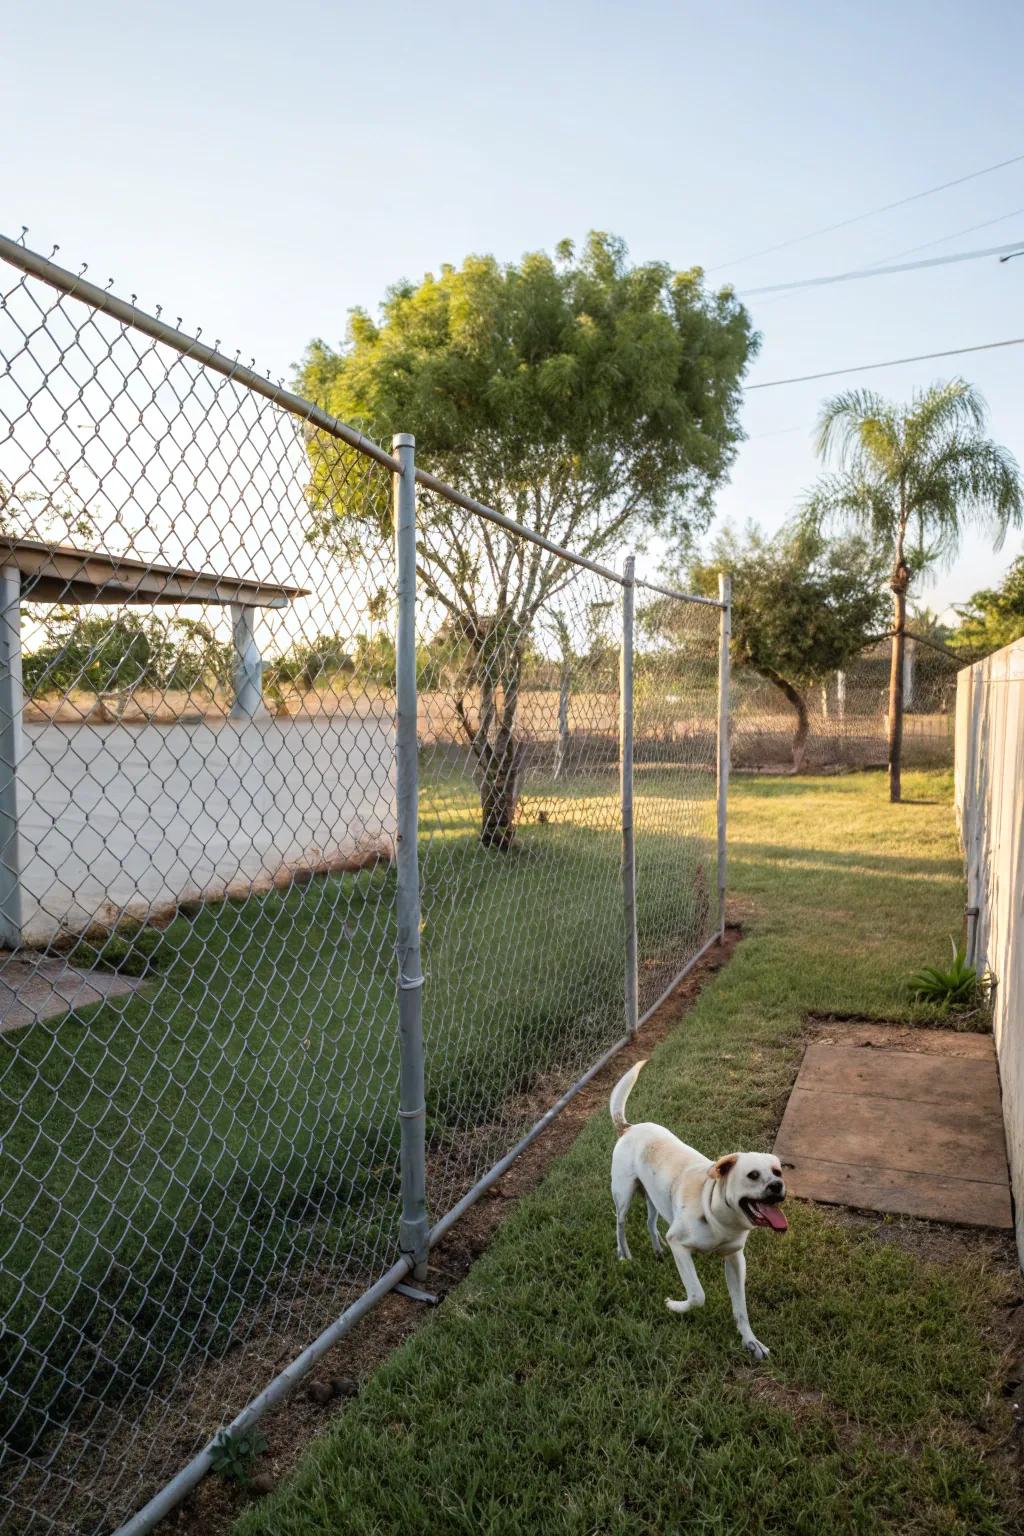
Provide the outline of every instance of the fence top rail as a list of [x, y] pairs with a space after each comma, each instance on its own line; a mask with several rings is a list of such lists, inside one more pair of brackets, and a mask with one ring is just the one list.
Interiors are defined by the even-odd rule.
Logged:
[[302, 419], [307, 420], [393, 471], [400, 472], [399, 461], [362, 433], [326, 413], [317, 406], [199, 340], [176, 329], [157, 317], [89, 282], [81, 275], [70, 272], [0, 233], [0, 256], [13, 266], [58, 290], [112, 316], [125, 325], [141, 332], [230, 379], [236, 381]]
[[717, 599], [684, 592], [656, 584], [652, 582], [638, 578], [636, 584], [648, 590], [678, 601], [713, 607], [719, 609], [724, 609], [729, 605]]
[[456, 490], [429, 473], [417, 468], [416, 479], [419, 484], [468, 511], [536, 544], [566, 561], [589, 570], [622, 586], [626, 584], [624, 576], [609, 567], [568, 550], [492, 508]]
[[[10, 237], [0, 234], [0, 257], [19, 270], [76, 299], [221, 374], [342, 441], [399, 475], [403, 472], [401, 462], [366, 435], [247, 366], [143, 310], [52, 261]], [[465, 510], [543, 548], [555, 556], [624, 587], [625, 577], [606, 565], [574, 553], [490, 507], [462, 493], [419, 467], [415, 471], [416, 482]], [[717, 600], [689, 594], [644, 581], [636, 583], [675, 600], [721, 608]]]

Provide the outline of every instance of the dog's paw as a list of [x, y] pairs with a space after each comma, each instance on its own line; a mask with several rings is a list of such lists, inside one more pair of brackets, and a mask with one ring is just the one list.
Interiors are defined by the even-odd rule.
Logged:
[[744, 1347], [754, 1361], [760, 1361], [770, 1356], [770, 1350], [752, 1335], [749, 1339], [744, 1340]]
[[685, 1300], [678, 1300], [671, 1298], [665, 1298], [665, 1304], [668, 1310], [677, 1314], [684, 1314], [691, 1310], [694, 1306], [700, 1304]]

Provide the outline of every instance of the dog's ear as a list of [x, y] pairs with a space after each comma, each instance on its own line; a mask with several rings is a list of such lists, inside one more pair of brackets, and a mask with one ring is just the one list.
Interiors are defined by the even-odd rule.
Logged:
[[738, 1161], [738, 1153], [723, 1155], [707, 1169], [707, 1178], [717, 1180], [726, 1177]]

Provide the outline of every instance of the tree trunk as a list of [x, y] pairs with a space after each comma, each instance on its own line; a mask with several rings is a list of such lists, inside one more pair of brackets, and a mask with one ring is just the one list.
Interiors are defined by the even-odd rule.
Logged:
[[480, 767], [481, 842], [484, 847], [506, 851], [512, 846], [515, 838], [515, 818], [518, 802], [523, 750], [523, 745], [511, 739], [505, 751], [490, 749]]
[[500, 711], [497, 707], [496, 691], [491, 677], [486, 674], [481, 696], [481, 721], [473, 739], [481, 807], [481, 842], [484, 847], [505, 851], [511, 847], [515, 838], [515, 821], [526, 744], [518, 739], [515, 731], [521, 682], [522, 657], [518, 650], [505, 661], [500, 678], [503, 698]]
[[809, 715], [805, 699], [796, 687], [787, 679], [771, 668], [759, 668], [767, 679], [781, 691], [796, 712], [797, 721], [792, 744], [792, 760], [794, 773], [801, 773], [803, 766], [809, 729]]
[[787, 696], [797, 713], [797, 724], [794, 734], [792, 746], [793, 771], [798, 774], [802, 771], [809, 731], [809, 718], [805, 701], [796, 689], [790, 687], [787, 691]]
[[558, 736], [552, 777], [557, 781], [561, 778], [568, 764], [570, 738], [569, 731], [569, 707], [571, 674], [569, 666], [563, 666], [560, 676], [558, 716]]
[[901, 557], [895, 567], [891, 583], [894, 597], [894, 617], [891, 653], [888, 716], [888, 770], [890, 803], [898, 803], [901, 798], [901, 777], [904, 701], [903, 695], [906, 609], [906, 594], [910, 575]]

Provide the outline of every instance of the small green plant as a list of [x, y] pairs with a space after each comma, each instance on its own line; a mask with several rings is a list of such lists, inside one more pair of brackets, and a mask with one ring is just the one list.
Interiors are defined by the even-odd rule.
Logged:
[[211, 1448], [211, 1467], [214, 1472], [228, 1480], [244, 1484], [248, 1483], [256, 1459], [267, 1451], [268, 1445], [266, 1438], [257, 1427], [239, 1431], [222, 1430]]
[[953, 958], [949, 968], [926, 967], [912, 975], [908, 980], [907, 987], [913, 1001], [932, 1004], [943, 1011], [964, 1011], [975, 1007], [982, 999], [983, 985], [976, 968], [967, 962], [965, 946], [951, 939]]

